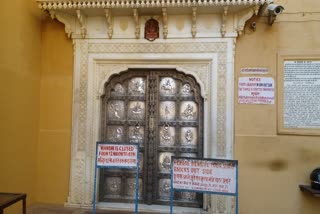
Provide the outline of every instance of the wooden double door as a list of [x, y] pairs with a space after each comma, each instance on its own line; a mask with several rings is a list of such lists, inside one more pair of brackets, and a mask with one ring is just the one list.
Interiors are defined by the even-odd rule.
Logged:
[[[100, 137], [102, 141], [109, 142], [138, 143], [140, 155], [139, 172], [139, 203], [169, 205], [170, 199], [170, 178], [171, 156], [196, 157], [203, 157], [203, 99], [200, 92], [200, 86], [192, 76], [170, 69], [132, 69], [113, 76], [105, 85], [105, 92], [102, 97]], [[101, 169], [99, 177], [99, 202], [133, 202], [135, 198], [136, 183], [135, 170], [113, 169]], [[202, 194], [190, 192], [174, 192], [174, 204], [179, 206], [202, 207]]]

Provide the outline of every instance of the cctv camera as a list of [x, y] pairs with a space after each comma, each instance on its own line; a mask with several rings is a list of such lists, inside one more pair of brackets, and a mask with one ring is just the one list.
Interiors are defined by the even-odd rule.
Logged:
[[269, 4], [267, 8], [270, 14], [273, 15], [277, 15], [281, 14], [284, 9], [284, 7], [280, 5], [273, 4]]

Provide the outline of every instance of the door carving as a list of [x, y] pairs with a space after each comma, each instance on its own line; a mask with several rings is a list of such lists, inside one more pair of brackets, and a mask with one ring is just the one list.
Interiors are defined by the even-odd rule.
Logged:
[[[101, 121], [100, 136], [102, 141], [111, 142], [138, 143], [140, 155], [139, 172], [139, 203], [169, 205], [170, 199], [170, 178], [171, 156], [198, 157], [203, 157], [203, 99], [200, 92], [200, 86], [192, 76], [170, 69], [132, 69], [112, 76], [105, 86], [105, 92], [101, 99]], [[117, 169], [101, 169], [99, 179], [99, 201], [126, 202], [134, 202], [135, 196], [135, 170]], [[181, 206], [202, 207], [202, 194], [187, 192], [174, 192], [174, 204]]]

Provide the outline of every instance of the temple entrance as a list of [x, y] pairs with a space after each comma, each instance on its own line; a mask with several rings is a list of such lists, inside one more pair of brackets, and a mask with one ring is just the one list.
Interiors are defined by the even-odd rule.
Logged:
[[[110, 142], [139, 143], [140, 156], [139, 197], [140, 203], [169, 205], [170, 199], [170, 178], [171, 156], [198, 157], [203, 157], [203, 117], [204, 113], [203, 100], [200, 91], [200, 86], [192, 76], [172, 69], [130, 69], [130, 70], [111, 76], [104, 88], [104, 93], [101, 97], [101, 114], [100, 137], [101, 141]], [[135, 197], [135, 170], [111, 169], [101, 169], [99, 181], [99, 202], [133, 202]], [[174, 203], [179, 206], [202, 207], [202, 194], [187, 192], [176, 192], [174, 196]]]

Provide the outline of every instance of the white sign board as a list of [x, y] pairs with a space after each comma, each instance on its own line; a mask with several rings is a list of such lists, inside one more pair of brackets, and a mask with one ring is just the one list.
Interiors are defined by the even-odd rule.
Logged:
[[243, 74], [267, 74], [269, 69], [265, 67], [244, 67], [246, 68], [241, 68], [240, 73]]
[[274, 84], [274, 79], [270, 77], [240, 77], [238, 83], [238, 103], [243, 104], [274, 104], [275, 97], [274, 94], [275, 87]]
[[178, 158], [174, 157], [172, 164], [172, 184], [174, 189], [183, 190], [189, 190], [201, 192], [209, 192], [229, 194], [237, 194], [237, 162], [228, 160], [201, 159], [185, 158]]
[[136, 167], [138, 161], [137, 156], [138, 150], [136, 145], [126, 145], [120, 144], [122, 145], [112, 144], [97, 144], [97, 167], [114, 167], [118, 168], [127, 167]]
[[284, 103], [283, 110], [283, 123], [284, 128], [291, 128], [320, 129], [320, 61], [306, 60], [301, 60], [297, 61], [284, 61], [284, 70], [283, 103]]
[[97, 142], [96, 147], [96, 160], [95, 167], [94, 184], [92, 213], [95, 214], [96, 212], [96, 200], [97, 192], [96, 190], [97, 186], [96, 182], [97, 178], [97, 168], [134, 168], [136, 169], [135, 202], [135, 214], [138, 214], [139, 191], [139, 169], [138, 165], [139, 161], [138, 144], [121, 144]]

